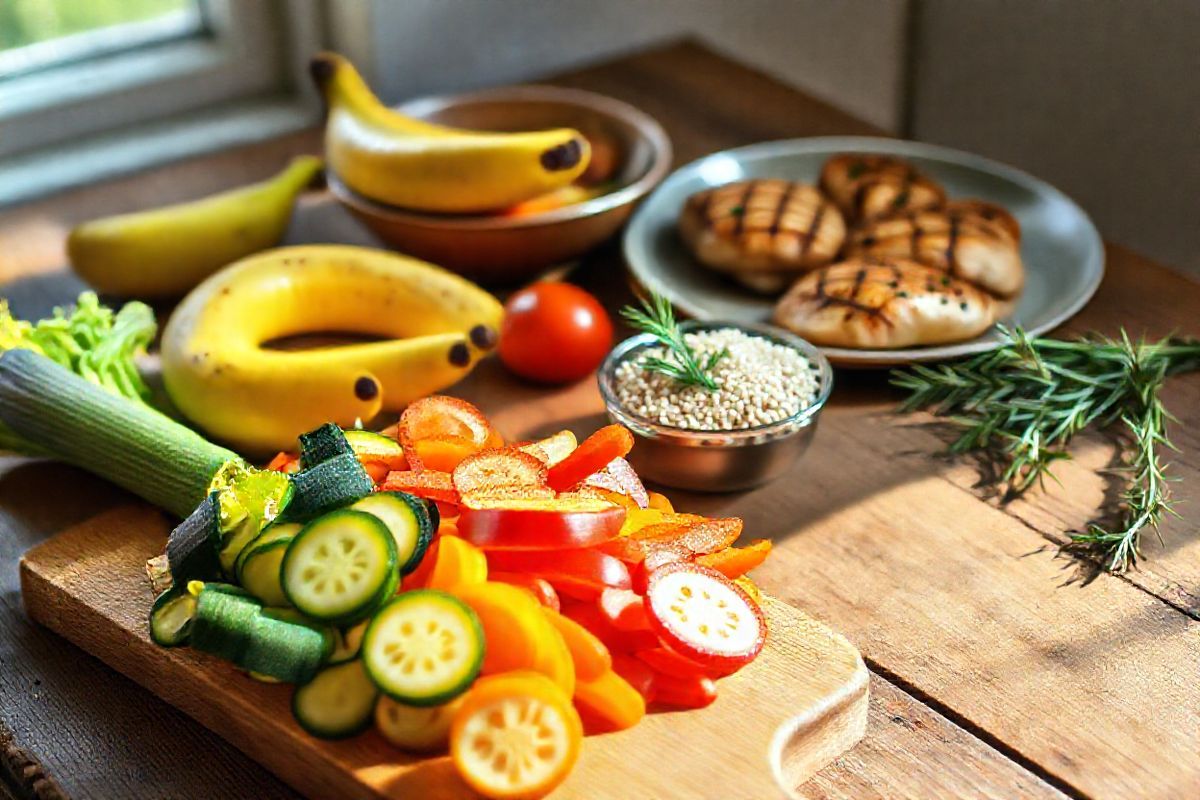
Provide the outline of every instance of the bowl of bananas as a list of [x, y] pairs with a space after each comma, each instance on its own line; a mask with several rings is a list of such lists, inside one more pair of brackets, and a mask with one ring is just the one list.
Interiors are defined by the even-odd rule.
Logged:
[[312, 72], [329, 110], [325, 134], [328, 184], [335, 198], [387, 245], [489, 284], [512, 284], [574, 261], [615, 234], [630, 215], [635, 204], [665, 178], [673, 158], [669, 140], [658, 122], [627, 103], [586, 91], [550, 86], [526, 85], [414, 100], [393, 109], [381, 103], [346, 59], [324, 53], [313, 61]]

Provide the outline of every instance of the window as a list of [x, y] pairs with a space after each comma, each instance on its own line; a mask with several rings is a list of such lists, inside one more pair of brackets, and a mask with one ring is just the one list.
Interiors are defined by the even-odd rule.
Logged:
[[[314, 107], [301, 93], [307, 87], [294, 67], [320, 46], [317, 3], [307, 0], [0, 0], [0, 206], [45, 192], [203, 150], [282, 133], [312, 121]], [[268, 115], [256, 125], [245, 115], [256, 113]]]

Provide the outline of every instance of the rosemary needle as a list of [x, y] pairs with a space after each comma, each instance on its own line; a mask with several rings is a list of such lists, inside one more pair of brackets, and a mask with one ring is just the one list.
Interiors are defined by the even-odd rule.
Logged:
[[959, 362], [932, 367], [918, 365], [892, 373], [892, 384], [911, 392], [900, 408], [901, 412], [929, 409], [963, 429], [949, 447], [953, 454], [980, 450], [1006, 465], [1001, 480], [1017, 493], [1050, 475], [1054, 462], [1070, 457], [1067, 448], [1073, 436], [1088, 427], [1105, 427], [1120, 422], [1129, 436], [1124, 470], [1130, 482], [1122, 498], [1122, 523], [1110, 531], [1094, 523], [1072, 540], [1104, 549], [1110, 571], [1123, 572], [1136, 561], [1141, 533], [1157, 529], [1166, 514], [1174, 514], [1159, 447], [1172, 447], [1165, 428], [1171, 418], [1158, 396], [1168, 376], [1200, 368], [1200, 340], [1171, 338], [1133, 343], [1123, 330], [1119, 339], [1095, 337], [1072, 341], [1031, 338], [1022, 330], [999, 327], [1005, 341], [999, 349]]
[[675, 318], [672, 306], [666, 298], [656, 293], [651, 293], [650, 299], [639, 299], [641, 309], [627, 304], [621, 311], [621, 316], [637, 329], [654, 337], [665, 347], [669, 354], [670, 358], [648, 357], [642, 361], [642, 367], [646, 370], [663, 374], [686, 386], [697, 386], [714, 392], [721, 387], [711, 374], [717, 363], [729, 353], [725, 350], [711, 354], [702, 362], [686, 341], [684, 335]]

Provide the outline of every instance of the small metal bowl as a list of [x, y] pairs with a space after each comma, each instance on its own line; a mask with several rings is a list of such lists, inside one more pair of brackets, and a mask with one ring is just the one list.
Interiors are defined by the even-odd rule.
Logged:
[[661, 182], [671, 167], [672, 149], [664, 129], [651, 116], [619, 100], [587, 91], [552, 86], [526, 85], [414, 100], [397, 108], [404, 114], [439, 124], [478, 130], [515, 131], [573, 127], [593, 142], [593, 163], [616, 188], [595, 198], [547, 211], [515, 217], [498, 214], [435, 214], [400, 208], [374, 201], [351, 190], [333, 173], [327, 175], [329, 188], [336, 199], [387, 245], [487, 284], [511, 284], [532, 278], [550, 268], [569, 263], [604, 242], [621, 228], [639, 201]]
[[818, 392], [813, 402], [786, 419], [765, 425], [733, 431], [698, 431], [664, 425], [636, 414], [621, 404], [617, 397], [615, 379], [617, 366], [643, 349], [657, 345], [657, 340], [649, 334], [636, 335], [623, 341], [612, 350], [598, 372], [599, 388], [611, 420], [627, 427], [635, 435], [636, 443], [629, 457], [638, 474], [647, 480], [668, 487], [706, 492], [742, 491], [768, 482], [784, 474], [807, 449], [815, 433], [818, 417], [832, 390], [833, 374], [829, 362], [815, 346], [785, 331], [770, 326], [718, 322], [685, 322], [681, 326], [686, 332], [732, 328], [796, 349], [814, 365], [818, 373]]

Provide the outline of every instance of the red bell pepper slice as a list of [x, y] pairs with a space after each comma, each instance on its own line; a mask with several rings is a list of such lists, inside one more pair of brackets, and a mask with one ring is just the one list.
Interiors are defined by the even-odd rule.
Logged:
[[458, 522], [459, 534], [481, 548], [496, 550], [551, 550], [583, 548], [601, 544], [616, 537], [624, 521], [625, 509], [599, 500], [513, 499], [505, 498], [494, 501], [495, 508], [488, 499], [469, 496], [465, 500]]
[[710, 677], [698, 675], [686, 678], [668, 676], [661, 673], [655, 673], [653, 683], [653, 693], [656, 704], [683, 709], [698, 709], [710, 705], [717, 699], [717, 689], [715, 681]]
[[639, 651], [634, 654], [636, 658], [644, 663], [656, 672], [666, 676], [687, 679], [703, 676], [716, 678], [721, 676], [712, 673], [702, 665], [665, 647], [660, 647], [651, 649]]
[[615, 459], [624, 457], [632, 448], [634, 441], [631, 433], [621, 425], [610, 425], [597, 430], [561, 461], [550, 468], [547, 479], [548, 484], [555, 490], [560, 492], [569, 490], [582, 482], [592, 474], [604, 468]]
[[759, 606], [750, 599], [742, 589], [714, 570], [687, 562], [675, 562], [660, 567], [649, 574], [645, 605], [652, 627], [672, 650], [706, 667], [723, 672], [732, 672], [753, 660], [762, 649], [766, 634], [766, 620]]
[[614, 672], [619, 675], [635, 689], [644, 699], [647, 704], [653, 702], [654, 696], [655, 673], [646, 664], [631, 656], [621, 653], [614, 653], [612, 656]]
[[619, 653], [632, 653], [639, 650], [652, 649], [662, 644], [657, 633], [650, 629], [632, 630], [620, 630], [613, 625], [595, 601], [563, 600], [561, 613], [588, 630], [608, 646], [615, 660]]
[[[503, 572], [514, 572], [528, 574], [543, 578], [556, 585], [560, 582], [593, 587], [598, 594], [605, 587], [630, 588], [630, 576], [627, 567], [620, 560], [591, 549], [570, 550], [539, 551], [533, 550], [490, 550], [487, 555], [491, 568]], [[460, 533], [462, 520], [460, 516]]]
[[633, 591], [626, 589], [605, 588], [602, 592], [598, 602], [601, 612], [613, 627], [620, 631], [631, 632], [651, 629], [643, 597]]

